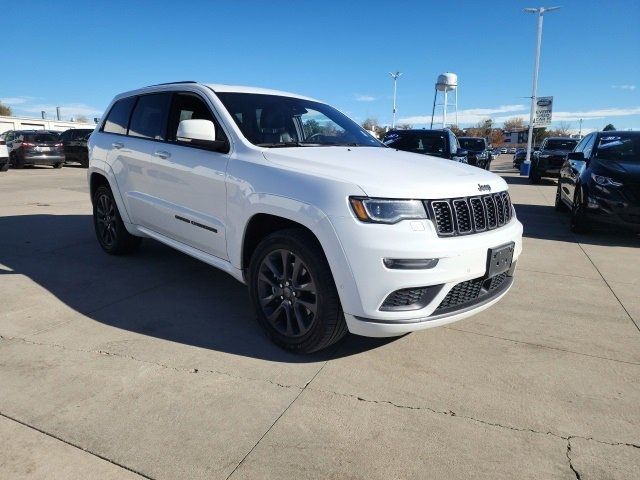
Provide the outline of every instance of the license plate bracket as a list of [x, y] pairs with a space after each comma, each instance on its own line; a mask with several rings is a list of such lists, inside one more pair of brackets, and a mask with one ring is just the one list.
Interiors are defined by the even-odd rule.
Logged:
[[515, 242], [509, 242], [511, 243], [488, 249], [487, 268], [486, 278], [490, 278], [508, 271], [511, 267], [513, 259], [513, 255], [515, 248]]

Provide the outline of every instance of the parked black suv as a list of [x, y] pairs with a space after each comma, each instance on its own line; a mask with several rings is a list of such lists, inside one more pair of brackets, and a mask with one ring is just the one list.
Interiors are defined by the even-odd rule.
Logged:
[[64, 162], [64, 156], [62, 144], [57, 133], [40, 130], [19, 130], [17, 131], [10, 131], [6, 133], [5, 139], [9, 152], [10, 163], [13, 168], [20, 168], [31, 165], [50, 165], [56, 168], [61, 168]]
[[591, 133], [581, 140], [562, 166], [556, 194], [556, 210], [565, 210], [569, 207], [571, 214], [571, 229], [575, 232], [586, 231], [591, 222], [605, 223], [640, 232], [640, 131], [607, 131]]
[[459, 137], [459, 142], [461, 147], [468, 152], [467, 159], [469, 164], [485, 169], [489, 171], [490, 163], [493, 157], [484, 138], [478, 137]]
[[62, 142], [65, 156], [65, 162], [78, 162], [83, 167], [88, 168], [88, 153], [87, 142], [94, 129], [71, 129], [64, 132], [60, 135], [60, 141]]
[[461, 148], [457, 138], [450, 129], [408, 129], [406, 130], [392, 130], [387, 133], [383, 139], [383, 143], [392, 148], [409, 152], [435, 156], [465, 163], [467, 163], [467, 152]]
[[544, 139], [539, 149], [532, 154], [529, 176], [531, 184], [536, 184], [540, 183], [542, 177], [553, 177], [557, 178], [568, 153], [572, 151], [576, 146], [579, 140], [578, 139], [561, 137], [549, 137]]
[[[525, 161], [526, 157], [526, 149], [522, 148], [518, 148], [515, 153], [513, 157], [513, 167], [519, 169], [522, 163]], [[532, 154], [534, 153], [533, 151]]]

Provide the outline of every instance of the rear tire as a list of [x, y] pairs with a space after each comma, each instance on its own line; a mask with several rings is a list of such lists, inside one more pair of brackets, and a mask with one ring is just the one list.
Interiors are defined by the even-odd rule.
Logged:
[[311, 353], [328, 347], [343, 338], [347, 332], [346, 324], [334, 280], [328, 264], [321, 247], [314, 236], [301, 229], [287, 229], [270, 234], [258, 246], [252, 256], [249, 268], [249, 290], [251, 301], [260, 324], [272, 341], [282, 348], [297, 353]]
[[58, 169], [62, 168], [63, 164], [64, 163], [57, 163], [53, 165], [53, 168]]
[[10, 157], [10, 161], [12, 168], [16, 169], [20, 169], [24, 168], [24, 167], [23, 163], [18, 160], [17, 156], [13, 153], [12, 153]]
[[141, 238], [130, 234], [127, 230], [122, 220], [112, 193], [108, 186], [102, 185], [96, 189], [93, 199], [93, 216], [94, 226], [97, 238], [100, 245], [105, 252], [112, 255], [121, 255], [130, 253], [137, 249], [141, 242]]
[[0, 171], [3, 172], [9, 171], [8, 170], [10, 164], [8, 160], [7, 163], [6, 163], [0, 167]]

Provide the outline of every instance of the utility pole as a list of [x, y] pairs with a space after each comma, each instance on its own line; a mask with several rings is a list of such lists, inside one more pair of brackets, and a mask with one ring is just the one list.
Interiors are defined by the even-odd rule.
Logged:
[[579, 138], [582, 138], [581, 132], [582, 128], [582, 124], [583, 120], [581, 117], [579, 120]]
[[535, 115], [535, 111], [537, 96], [537, 87], [539, 68], [542, 33], [544, 13], [559, 9], [560, 7], [554, 7], [525, 8], [523, 12], [530, 13], [534, 13], [538, 14], [537, 33], [534, 69], [533, 73], [531, 102], [530, 113], [530, 117], [528, 133], [527, 149], [525, 163], [530, 164], [533, 132]]
[[397, 70], [395, 73], [391, 72], [389, 73], [390, 75], [393, 79], [394, 84], [393, 93], [393, 108], [392, 125], [392, 129], [396, 128], [395, 127], [397, 108], [396, 102], [397, 94], [397, 82], [398, 78], [403, 74]]

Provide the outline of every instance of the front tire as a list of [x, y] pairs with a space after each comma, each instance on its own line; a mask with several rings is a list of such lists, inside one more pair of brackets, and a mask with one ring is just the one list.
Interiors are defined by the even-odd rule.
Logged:
[[561, 185], [559, 180], [558, 182], [555, 199], [555, 210], [559, 212], [563, 212], [568, 210], [566, 209], [568, 209], [566, 205], [562, 200], [561, 193]]
[[105, 252], [112, 255], [120, 255], [130, 253], [139, 247], [142, 238], [129, 234], [122, 220], [112, 193], [108, 186], [102, 185], [96, 189], [93, 199], [93, 216], [94, 226], [97, 238], [100, 245]]
[[1, 168], [0, 166], [0, 171], [3, 172], [9, 171], [8, 170], [10, 164], [8, 160], [7, 163], [3, 164]]
[[588, 231], [588, 227], [587, 222], [585, 218], [584, 211], [584, 205], [582, 200], [581, 189], [579, 185], [576, 185], [570, 219], [570, 230], [574, 233], [585, 233]]
[[61, 163], [57, 163], [53, 165], [53, 168], [57, 169], [61, 169], [63, 165], [62, 161]]
[[252, 256], [249, 269], [249, 291], [252, 304], [257, 315], [258, 321], [272, 341], [284, 349], [298, 353], [309, 353], [323, 349], [339, 341], [347, 332], [345, 320], [332, 274], [321, 247], [311, 234], [301, 229], [288, 229], [273, 233], [264, 239], [258, 246]]
[[535, 169], [533, 162], [530, 167], [529, 178], [531, 184], [535, 184], [536, 185], [541, 183], [541, 177]]

